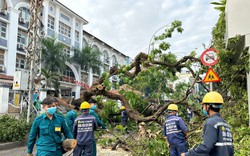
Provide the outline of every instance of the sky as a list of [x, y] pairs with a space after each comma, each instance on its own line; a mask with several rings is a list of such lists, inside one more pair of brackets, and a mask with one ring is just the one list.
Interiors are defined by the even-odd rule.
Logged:
[[[170, 50], [166, 51], [176, 54], [178, 58], [189, 55], [194, 49], [199, 56], [204, 50], [210, 46], [212, 28], [214, 27], [219, 15], [218, 11], [214, 9], [210, 2], [219, 0], [58, 0], [62, 3], [85, 19], [89, 22], [83, 29], [105, 42], [126, 55], [131, 57], [133, 59], [140, 52], [148, 53], [151, 38], [155, 35], [160, 35], [164, 30], [172, 21], [177, 20], [182, 21], [184, 32], [180, 34], [175, 33], [171, 38], [166, 40], [171, 44]], [[160, 32], [156, 33], [159, 28]]]

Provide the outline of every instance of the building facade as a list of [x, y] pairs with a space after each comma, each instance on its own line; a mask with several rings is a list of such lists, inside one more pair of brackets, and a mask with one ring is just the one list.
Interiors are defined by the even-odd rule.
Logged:
[[[110, 67], [116, 64], [124, 65], [129, 63], [131, 59], [119, 51], [109, 45], [100, 39], [83, 30], [85, 25], [89, 22], [65, 6], [57, 0], [44, 0], [44, 7], [42, 16], [43, 18], [44, 30], [47, 37], [55, 37], [59, 43], [60, 42], [64, 44], [64, 48], [63, 52], [73, 56], [73, 47], [76, 47], [80, 49], [84, 48], [87, 44], [98, 50], [102, 53], [101, 58], [102, 61], [101, 72], [108, 71]], [[8, 91], [12, 92], [11, 88], [14, 74], [16, 70], [24, 70], [26, 61], [25, 57], [26, 55], [26, 49], [28, 41], [28, 30], [30, 13], [29, 8], [29, 0], [0, 0], [0, 85], [3, 92]], [[91, 70], [87, 71], [81, 68], [79, 64], [66, 62], [67, 68], [64, 74], [64, 81], [62, 81], [60, 86], [62, 97], [69, 97], [74, 96], [75, 98], [79, 98], [81, 89], [90, 85], [101, 76]], [[3, 93], [0, 97], [2, 99]]]
[[[239, 58], [244, 50], [248, 50], [249, 55], [250, 53], [250, 22], [249, 18], [250, 10], [250, 1], [248, 0], [240, 0], [242, 1], [236, 0], [227, 0], [225, 12], [226, 14], [226, 32], [225, 37], [227, 44], [227, 48], [229, 49], [233, 49], [239, 52], [237, 54], [234, 58], [235, 60], [239, 59]], [[248, 72], [247, 74], [246, 72], [247, 78], [247, 83], [248, 99], [249, 119], [249, 127], [250, 125], [250, 72]], [[236, 37], [236, 36], [240, 36], [238, 41], [236, 42], [229, 42], [230, 39]], [[250, 63], [250, 58], [249, 61]]]

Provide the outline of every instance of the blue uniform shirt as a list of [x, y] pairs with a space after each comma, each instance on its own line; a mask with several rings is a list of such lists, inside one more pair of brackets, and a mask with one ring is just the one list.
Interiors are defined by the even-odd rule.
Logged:
[[73, 131], [74, 120], [76, 119], [77, 115], [76, 111], [74, 110], [69, 111], [66, 115], [65, 120], [66, 118], [66, 122], [71, 132]]
[[88, 144], [93, 142], [94, 140], [94, 130], [98, 129], [97, 128], [97, 123], [95, 117], [91, 115], [87, 114], [83, 114], [81, 115], [75, 119], [73, 129], [73, 135], [77, 140], [79, 145], [88, 145]]
[[207, 119], [203, 130], [203, 141], [197, 148], [190, 150], [187, 154], [186, 152], [185, 156], [233, 156], [234, 151], [233, 142], [231, 131], [229, 126], [220, 116], [218, 112]]
[[128, 118], [126, 110], [122, 110], [121, 114], [121, 118], [122, 126], [125, 126], [123, 127], [127, 126], [127, 122]]
[[164, 136], [167, 136], [168, 141], [170, 145], [178, 145], [184, 143], [182, 144], [186, 144], [186, 139], [184, 133], [184, 132], [188, 131], [188, 129], [185, 124], [181, 117], [176, 116], [174, 115], [170, 115], [165, 122], [163, 128]]
[[89, 114], [95, 117], [97, 122], [98, 126], [103, 127], [101, 128], [106, 129], [106, 127], [102, 121], [101, 121], [99, 117], [95, 112], [94, 110], [90, 109], [90, 110]]
[[[57, 151], [55, 150], [61, 147], [62, 139], [61, 141], [62, 133], [67, 137], [65, 138], [73, 139], [72, 133], [70, 131], [66, 123], [64, 118], [62, 116], [55, 114], [54, 115], [51, 121], [45, 113], [44, 113], [37, 117], [36, 117], [32, 125], [29, 136], [27, 153], [32, 153], [35, 142], [36, 142], [36, 145], [38, 152], [39, 150], [44, 151]], [[37, 138], [37, 143], [36, 141]]]

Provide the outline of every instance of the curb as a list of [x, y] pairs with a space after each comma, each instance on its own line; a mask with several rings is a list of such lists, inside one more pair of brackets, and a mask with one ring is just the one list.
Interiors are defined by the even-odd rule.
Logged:
[[23, 141], [14, 142], [4, 143], [0, 143], [0, 151], [5, 150], [13, 149], [13, 148], [25, 146], [26, 142], [25, 144], [25, 140]]

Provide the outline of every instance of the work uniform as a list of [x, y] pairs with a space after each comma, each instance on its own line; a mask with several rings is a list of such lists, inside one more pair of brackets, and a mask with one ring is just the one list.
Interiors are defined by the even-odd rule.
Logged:
[[[95, 110], [91, 109], [90, 110], [89, 114], [95, 117], [96, 121], [97, 121], [97, 125], [100, 127], [102, 127], [102, 129], [106, 129], [106, 127], [102, 121], [101, 121], [99, 117], [96, 113]], [[93, 144], [93, 155], [91, 156], [96, 156], [97, 152], [96, 146], [96, 142], [94, 139]], [[81, 155], [84, 156], [84, 154]]]
[[229, 125], [220, 117], [219, 113], [216, 113], [208, 118], [206, 121], [203, 132], [203, 142], [196, 148], [191, 150], [187, 153], [185, 153], [185, 156], [233, 156], [234, 154], [233, 142], [232, 135]]
[[126, 110], [122, 110], [121, 115], [121, 122], [123, 127], [127, 126], [127, 122], [128, 118]]
[[66, 122], [71, 132], [73, 132], [73, 128], [74, 122], [77, 116], [77, 114], [75, 110], [73, 110], [69, 111], [66, 115], [65, 120], [66, 118]]
[[180, 156], [182, 152], [183, 153], [188, 151], [188, 149], [186, 139], [184, 133], [188, 131], [188, 129], [185, 124], [181, 117], [176, 116], [174, 115], [170, 115], [165, 122], [163, 128], [164, 136], [166, 136], [168, 140], [170, 147], [170, 156]]
[[76, 138], [78, 142], [76, 148], [74, 149], [73, 156], [81, 156], [82, 151], [84, 151], [84, 156], [92, 156], [93, 154], [93, 143], [95, 139], [94, 136], [94, 130], [98, 129], [97, 128], [97, 123], [95, 117], [91, 115], [87, 114], [82, 114], [82, 115], [76, 118], [74, 123], [73, 130], [73, 134], [74, 138]]
[[[37, 156], [62, 156], [62, 139], [61, 141], [62, 132], [68, 139], [73, 139], [72, 133], [70, 131], [63, 117], [54, 113], [52, 120], [49, 119], [45, 113], [44, 113], [37, 117], [36, 117], [32, 125], [29, 136], [27, 153], [32, 153], [35, 142], [36, 144], [37, 152]], [[36, 143], [36, 139], [37, 137], [37, 141]]]

